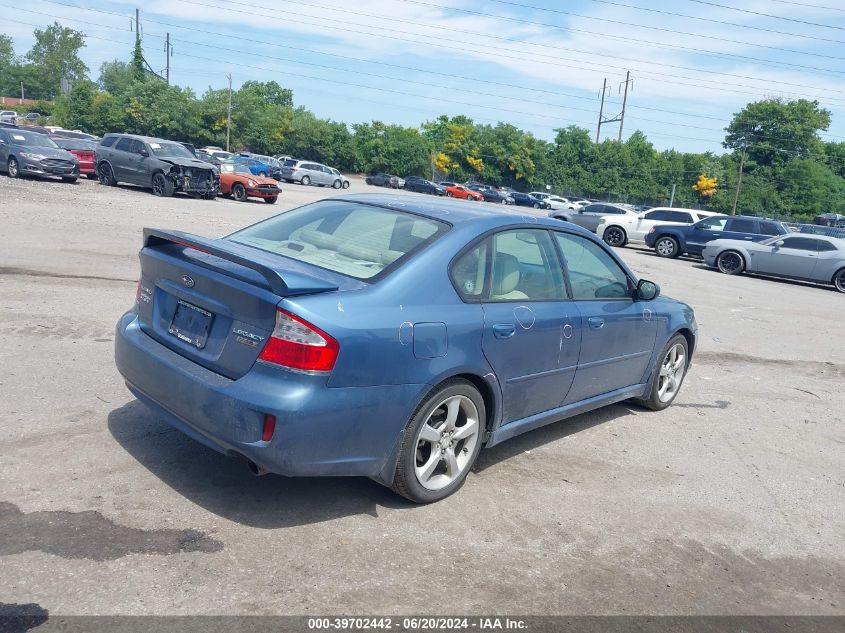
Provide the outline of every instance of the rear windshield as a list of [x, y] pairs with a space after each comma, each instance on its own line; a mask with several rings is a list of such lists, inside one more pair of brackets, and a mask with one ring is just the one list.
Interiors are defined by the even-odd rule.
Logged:
[[230, 240], [265, 250], [361, 280], [373, 279], [390, 265], [401, 261], [448, 230], [448, 224], [398, 211], [341, 200], [326, 200], [302, 207], [269, 219], [228, 236]]
[[68, 150], [87, 151], [96, 151], [97, 143], [93, 141], [81, 139], [69, 139], [55, 138], [54, 141], [60, 148]]
[[287, 159], [288, 160], [285, 160], [283, 166], [288, 167], [295, 166], [299, 161], [295, 159]]

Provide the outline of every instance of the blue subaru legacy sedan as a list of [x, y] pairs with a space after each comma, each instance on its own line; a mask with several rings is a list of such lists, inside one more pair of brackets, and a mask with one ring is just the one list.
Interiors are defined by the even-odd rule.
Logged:
[[508, 212], [498, 207], [416, 196], [383, 194], [336, 197], [300, 207], [216, 240], [146, 228], [140, 257], [141, 271], [134, 307], [118, 320], [115, 361], [131, 392], [157, 414], [194, 439], [225, 454], [244, 457], [254, 474], [274, 473], [291, 476], [367, 476], [416, 502], [435, 502], [460, 488], [480, 451], [528, 430], [629, 398], [657, 411], [670, 405], [680, 389], [695, 347], [697, 328], [691, 307], [660, 295], [656, 283], [638, 279], [607, 246], [582, 228], [555, 220]]

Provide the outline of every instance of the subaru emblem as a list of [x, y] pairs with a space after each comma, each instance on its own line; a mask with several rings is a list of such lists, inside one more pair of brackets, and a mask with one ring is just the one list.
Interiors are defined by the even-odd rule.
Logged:
[[191, 277], [187, 275], [183, 275], [181, 279], [182, 279], [183, 283], [189, 288], [190, 288], [194, 287], [195, 283], [195, 281]]

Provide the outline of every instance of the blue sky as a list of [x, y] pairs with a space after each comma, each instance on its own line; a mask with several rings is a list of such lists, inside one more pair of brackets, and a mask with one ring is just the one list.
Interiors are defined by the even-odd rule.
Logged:
[[[171, 81], [201, 93], [209, 87], [224, 88], [231, 72], [235, 88], [248, 79], [273, 80], [293, 90], [295, 102], [324, 117], [351, 123], [376, 119], [413, 126], [441, 114], [465, 114], [482, 123], [509, 122], [550, 141], [556, 128], [576, 124], [595, 133], [602, 82], [608, 80], [605, 116], [616, 116], [622, 107], [620, 90], [627, 69], [633, 77], [622, 138], [640, 128], [658, 149], [722, 152], [723, 130], [733, 114], [750, 101], [771, 96], [814, 98], [833, 113], [833, 123], [825, 139], [845, 141], [845, 5], [838, 0], [568, 0], [254, 0], [148, 0], [144, 2], [89, 0], [31, 0], [25, 4], [0, 0], [4, 18], [0, 31], [12, 36], [20, 55], [32, 45], [32, 25], [44, 27], [56, 19], [89, 35], [82, 56], [95, 77], [102, 61], [128, 58], [135, 37], [129, 26], [136, 7], [141, 9], [144, 54], [156, 71], [165, 67], [164, 36], [169, 31], [175, 52], [171, 62]], [[618, 123], [602, 127], [602, 137], [617, 137]]]

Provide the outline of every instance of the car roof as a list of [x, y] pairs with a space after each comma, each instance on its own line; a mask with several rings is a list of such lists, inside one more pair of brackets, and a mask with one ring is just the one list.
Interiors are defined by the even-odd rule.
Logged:
[[179, 144], [183, 145], [183, 143], [166, 139], [126, 133], [108, 133], [103, 136], [104, 139], [108, 137], [126, 137], [143, 141], [149, 143], [155, 142], [156, 143], [162, 143], [160, 142]]
[[[382, 207], [398, 211], [411, 212], [455, 225], [469, 222], [486, 224], [491, 229], [500, 226], [529, 223], [550, 228], [560, 228], [562, 224], [560, 220], [528, 213], [516, 212], [504, 209], [502, 205], [471, 203], [461, 200], [436, 198], [426, 195], [408, 195], [383, 193], [381, 194], [351, 194], [330, 198], [334, 200], [341, 200]], [[595, 237], [592, 233], [575, 225], [567, 225], [574, 230]]]

